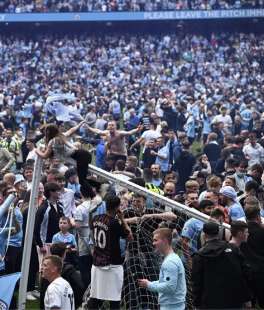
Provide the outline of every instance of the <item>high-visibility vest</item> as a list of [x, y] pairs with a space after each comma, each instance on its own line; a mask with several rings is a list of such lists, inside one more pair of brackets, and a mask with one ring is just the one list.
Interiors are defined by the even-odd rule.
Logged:
[[155, 193], [162, 195], [164, 195], [164, 192], [157, 186], [151, 183], [146, 183], [145, 186], [147, 189]]

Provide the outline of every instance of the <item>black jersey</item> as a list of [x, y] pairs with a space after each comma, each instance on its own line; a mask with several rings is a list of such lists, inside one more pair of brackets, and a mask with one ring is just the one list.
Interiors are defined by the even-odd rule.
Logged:
[[94, 242], [93, 265], [101, 267], [111, 265], [121, 265], [122, 263], [120, 247], [120, 238], [125, 238], [128, 234], [124, 227], [120, 224], [118, 220], [106, 214], [95, 216], [92, 221], [92, 229]]

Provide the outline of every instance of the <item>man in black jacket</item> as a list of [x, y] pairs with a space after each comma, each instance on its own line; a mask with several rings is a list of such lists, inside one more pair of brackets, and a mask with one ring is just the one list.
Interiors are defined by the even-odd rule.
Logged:
[[46, 199], [38, 209], [36, 214], [35, 231], [35, 236], [36, 242], [40, 249], [40, 252], [45, 255], [48, 251], [48, 247], [52, 242], [53, 235], [59, 232], [59, 221], [60, 217], [64, 216], [63, 209], [63, 205], [61, 205], [59, 201], [60, 188], [58, 184], [51, 182], [47, 182], [44, 187], [44, 194]]
[[177, 192], [186, 190], [185, 189], [185, 184], [187, 180], [188, 180], [192, 173], [193, 167], [196, 161], [195, 157], [191, 154], [190, 149], [190, 145], [188, 141], [183, 141], [182, 144], [182, 150], [179, 157], [176, 159], [173, 167], [172, 170], [178, 172], [179, 176], [179, 180], [177, 184]]
[[205, 309], [233, 309], [250, 308], [251, 304], [250, 299], [251, 301], [250, 291], [247, 284], [245, 267], [243, 264], [243, 260], [237, 248], [229, 244], [225, 241], [219, 239], [219, 228], [218, 223], [210, 222], [205, 224], [204, 225], [203, 230], [206, 242], [204, 246], [193, 256], [192, 271], [192, 282], [193, 302], [195, 307]]
[[247, 241], [248, 242], [241, 245], [241, 250], [250, 266], [252, 271], [252, 289], [256, 300], [260, 308], [264, 308], [264, 246], [264, 228], [261, 222], [260, 209], [258, 206], [250, 206], [245, 208], [245, 213], [247, 221], [249, 234]]

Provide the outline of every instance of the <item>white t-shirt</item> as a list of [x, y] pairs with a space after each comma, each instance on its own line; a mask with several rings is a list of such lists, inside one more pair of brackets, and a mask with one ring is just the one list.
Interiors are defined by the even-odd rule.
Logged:
[[224, 127], [227, 129], [232, 126], [232, 117], [231, 119], [230, 115], [226, 115], [224, 116], [220, 114], [218, 115], [216, 115], [213, 120], [212, 122], [213, 124], [219, 122], [220, 122], [224, 123]]
[[60, 277], [56, 279], [49, 285], [45, 294], [44, 305], [45, 303], [45, 310], [48, 310], [53, 308], [57, 308], [63, 310], [75, 310], [74, 296], [73, 291], [69, 283], [61, 277]]
[[33, 150], [29, 152], [27, 157], [26, 160], [26, 161], [31, 160], [32, 160], [36, 161], [37, 157], [37, 155], [35, 151], [37, 149], [34, 148]]
[[146, 143], [147, 142], [152, 139], [156, 139], [160, 137], [161, 137], [161, 135], [158, 131], [154, 130], [150, 130], [152, 129], [148, 130], [144, 131], [145, 132], [141, 135], [142, 139], [143, 137]]
[[61, 204], [62, 202], [63, 207], [63, 211], [65, 216], [68, 217], [73, 217], [73, 213], [74, 213], [76, 208], [75, 201], [74, 192], [70, 189], [64, 188], [63, 192], [60, 193], [59, 200]]
[[262, 146], [258, 143], [256, 143], [254, 147], [250, 144], [248, 144], [243, 147], [243, 151], [244, 155], [248, 158], [248, 162], [249, 166], [253, 166], [252, 165], [257, 163], [258, 165], [264, 158], [264, 150]]

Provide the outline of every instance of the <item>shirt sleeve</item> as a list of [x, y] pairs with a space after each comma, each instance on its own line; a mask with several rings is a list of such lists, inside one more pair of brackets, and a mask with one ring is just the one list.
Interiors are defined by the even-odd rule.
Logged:
[[178, 266], [171, 262], [172, 261], [167, 261], [169, 262], [164, 263], [161, 268], [161, 273], [163, 273], [163, 278], [166, 281], [162, 282], [156, 281], [148, 283], [148, 289], [151, 291], [161, 293], [173, 294], [177, 288], [178, 274], [179, 273]]
[[184, 225], [184, 226], [182, 230], [182, 237], [188, 238], [189, 240], [193, 239], [195, 232], [192, 222], [186, 222]]
[[245, 219], [245, 214], [243, 209], [237, 206], [233, 207], [232, 206], [229, 210], [229, 215], [232, 221], [233, 220], [241, 220]]
[[54, 236], [53, 234], [52, 240], [52, 244], [56, 243], [60, 243], [60, 239], [59, 241], [58, 236], [56, 233]]
[[159, 156], [160, 155], [166, 157], [164, 160], [167, 160], [168, 158], [169, 152], [167, 148], [165, 147], [161, 149], [158, 151]]

